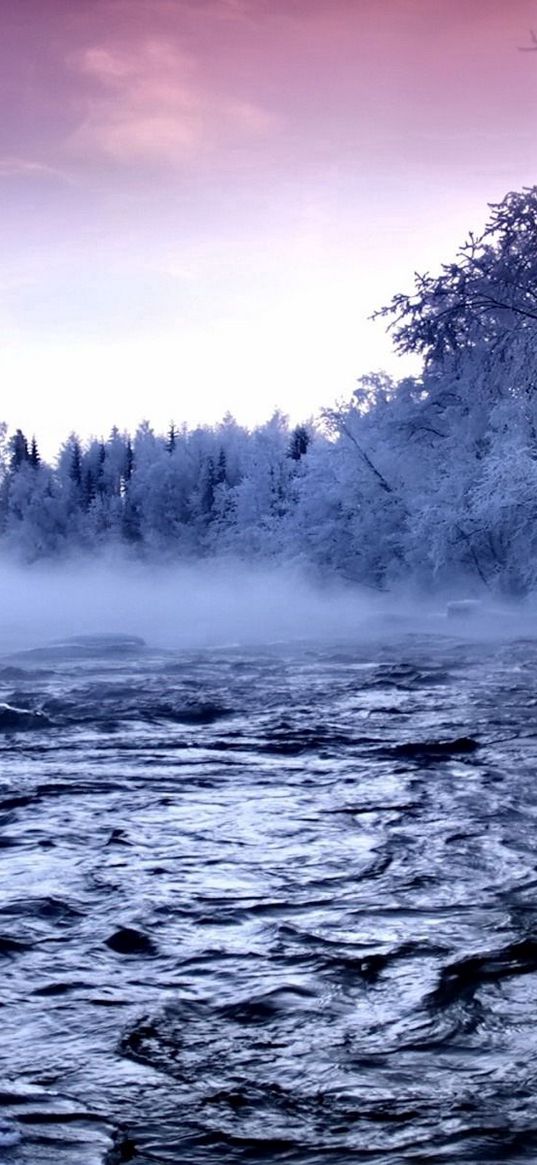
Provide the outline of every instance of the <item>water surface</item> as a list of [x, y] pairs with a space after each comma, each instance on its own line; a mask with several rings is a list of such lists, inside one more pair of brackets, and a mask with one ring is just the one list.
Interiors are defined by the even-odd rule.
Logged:
[[135, 644], [28, 653], [4, 662], [0, 681], [0, 836], [2, 1001], [0, 1158], [8, 1165], [99, 1165], [106, 1161], [215, 1165], [263, 1161], [293, 1165], [346, 1165], [350, 1162], [533, 1161], [537, 1158], [537, 719], [537, 642], [471, 643], [454, 636], [407, 636], [389, 644], [274, 647], [154, 653]]

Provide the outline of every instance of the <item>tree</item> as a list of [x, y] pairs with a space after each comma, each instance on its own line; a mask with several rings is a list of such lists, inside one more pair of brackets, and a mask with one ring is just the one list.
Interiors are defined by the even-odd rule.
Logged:
[[17, 429], [15, 434], [10, 441], [10, 450], [11, 452], [10, 467], [12, 471], [16, 471], [29, 460], [29, 455], [27, 439], [21, 429]]
[[41, 460], [36, 439], [33, 435], [31, 442], [30, 450], [28, 459], [33, 468], [38, 468], [40, 464]]
[[388, 319], [397, 351], [423, 354], [427, 369], [480, 345], [482, 351], [494, 349], [529, 331], [534, 337], [537, 333], [537, 185], [508, 195], [499, 203], [491, 205], [491, 217], [483, 233], [477, 236], [471, 233], [452, 262], [444, 264], [439, 275], [416, 275], [414, 291], [410, 294], [399, 293], [374, 316]]
[[80, 442], [74, 435], [71, 440], [70, 457], [70, 462], [68, 471], [70, 480], [74, 483], [75, 487], [80, 488], [82, 484], [82, 455]]
[[227, 480], [227, 459], [225, 449], [221, 448], [219, 452], [217, 464], [215, 472], [215, 484], [220, 485], [225, 484]]
[[411, 446], [420, 450], [420, 459], [427, 459], [427, 474], [405, 491], [409, 538], [405, 551], [407, 571], [413, 571], [428, 558], [436, 579], [470, 571], [488, 587], [518, 593], [537, 583], [537, 506], [534, 502], [537, 454], [537, 186], [507, 195], [500, 203], [492, 204], [489, 221], [481, 235], [470, 234], [452, 262], [443, 265], [438, 275], [417, 275], [412, 294], [397, 294], [377, 315], [387, 320], [398, 352], [421, 354], [423, 361], [422, 377], [397, 386], [390, 405], [391, 420], [401, 422], [408, 437], [407, 464]]
[[299, 425], [292, 431], [288, 452], [288, 456], [295, 461], [299, 461], [307, 453], [311, 439], [309, 432], [304, 425]]
[[169, 427], [167, 436], [166, 445], [167, 450], [170, 454], [173, 453], [176, 446], [177, 436], [177, 431], [174, 422], [172, 421]]
[[125, 453], [124, 473], [123, 475], [125, 486], [126, 487], [130, 481], [132, 476], [134, 463], [134, 455], [130, 437], [128, 437], [126, 442]]

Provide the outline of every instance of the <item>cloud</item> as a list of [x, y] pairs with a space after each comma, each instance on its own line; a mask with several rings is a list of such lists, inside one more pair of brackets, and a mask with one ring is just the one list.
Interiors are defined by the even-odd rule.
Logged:
[[22, 177], [35, 178], [41, 176], [45, 178], [51, 177], [58, 178], [65, 181], [69, 181], [69, 176], [62, 170], [41, 162], [27, 158], [11, 155], [0, 157], [0, 177], [13, 178]]
[[83, 126], [72, 141], [82, 145], [85, 151], [90, 147], [122, 163], [141, 161], [156, 161], [167, 160], [171, 163], [190, 150], [198, 138], [196, 125], [187, 119], [159, 116], [116, 118], [108, 123]]
[[158, 162], [176, 166], [188, 159], [193, 152], [211, 148], [224, 140], [251, 139], [269, 134], [276, 124], [272, 116], [253, 102], [237, 100], [215, 92], [200, 78], [196, 62], [173, 41], [166, 38], [148, 38], [126, 45], [94, 44], [69, 59], [70, 68], [77, 70], [83, 95], [78, 97], [81, 119], [66, 143], [68, 152], [79, 157], [100, 156], [121, 164]]
[[84, 51], [79, 57], [80, 71], [96, 78], [101, 84], [115, 86], [122, 81], [133, 72], [133, 62], [123, 55], [115, 53], [104, 47], [95, 47]]

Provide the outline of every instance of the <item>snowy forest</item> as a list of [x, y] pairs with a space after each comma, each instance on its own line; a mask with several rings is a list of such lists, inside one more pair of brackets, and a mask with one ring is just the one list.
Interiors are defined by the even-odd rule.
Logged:
[[397, 351], [421, 357], [422, 374], [397, 381], [380, 372], [361, 377], [351, 401], [325, 411], [318, 420], [292, 427], [280, 412], [251, 432], [227, 415], [219, 425], [191, 430], [174, 424], [160, 436], [144, 421], [133, 436], [114, 429], [107, 439], [84, 442], [71, 433], [53, 465], [44, 463], [35, 437], [1, 427], [0, 534], [4, 551], [27, 562], [119, 547], [148, 559], [189, 560], [215, 555], [297, 564], [381, 590], [408, 582], [426, 590], [459, 585], [518, 597], [537, 587], [537, 188], [532, 186], [491, 206], [488, 225], [479, 237], [471, 234], [456, 256], [437, 273], [416, 276], [412, 292], [398, 295], [376, 314], [388, 326]]

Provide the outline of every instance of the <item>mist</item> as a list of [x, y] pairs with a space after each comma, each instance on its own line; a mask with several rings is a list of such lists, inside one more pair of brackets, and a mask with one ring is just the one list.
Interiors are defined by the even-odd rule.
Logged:
[[407, 592], [377, 593], [350, 583], [307, 579], [300, 569], [256, 567], [229, 561], [155, 567], [126, 560], [91, 562], [84, 561], [24, 567], [4, 562], [0, 568], [0, 651], [6, 653], [40, 646], [82, 635], [117, 634], [139, 636], [151, 647], [170, 650], [308, 641], [337, 643], [392, 638], [409, 632], [492, 638], [532, 633], [537, 624], [533, 608], [494, 604], [477, 600], [468, 611], [459, 611], [460, 603], [449, 603], [450, 595], [432, 600]]
[[45, 645], [53, 641], [84, 634], [128, 634], [142, 637], [150, 647], [175, 649], [309, 639], [334, 640], [365, 635], [369, 627], [381, 624], [387, 603], [348, 585], [334, 583], [325, 586], [308, 582], [298, 570], [250, 568], [243, 564], [217, 563], [161, 567], [126, 562], [36, 566], [29, 568], [3, 564], [0, 573], [0, 640], [4, 652]]

